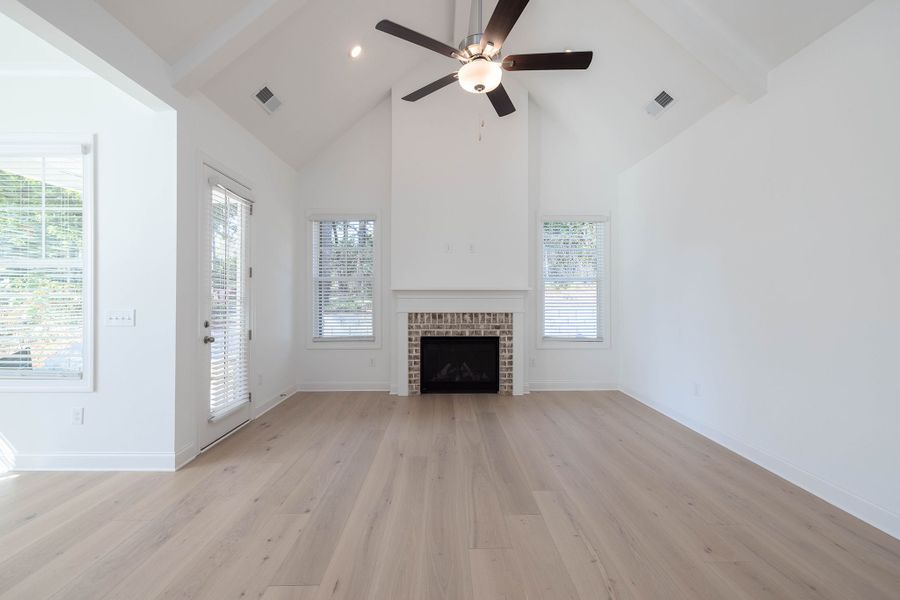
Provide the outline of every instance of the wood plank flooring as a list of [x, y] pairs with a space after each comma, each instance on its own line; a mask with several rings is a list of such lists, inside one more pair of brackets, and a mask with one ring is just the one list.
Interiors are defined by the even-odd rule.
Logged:
[[176, 473], [40, 473], [0, 475], [0, 599], [211, 599], [314, 600], [337, 599], [495, 600], [900, 598], [900, 542], [780, 479], [618, 392], [537, 393], [523, 398], [460, 395], [399, 398], [377, 393], [298, 394]]

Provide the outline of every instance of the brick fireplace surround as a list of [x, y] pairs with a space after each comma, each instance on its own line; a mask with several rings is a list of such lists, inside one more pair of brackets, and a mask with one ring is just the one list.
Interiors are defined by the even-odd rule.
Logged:
[[410, 312], [408, 318], [408, 394], [418, 394], [420, 386], [420, 349], [422, 336], [496, 336], [500, 338], [500, 383], [499, 388], [500, 394], [510, 395], [513, 390], [513, 313], [486, 313], [482, 312], [444, 313]]
[[480, 336], [500, 336], [501, 366], [500, 392], [505, 394], [520, 395], [525, 394], [525, 313], [527, 289], [479, 289], [423, 290], [394, 288], [393, 292], [396, 317], [392, 325], [396, 333], [394, 340], [395, 369], [391, 381], [391, 392], [403, 396], [420, 393], [419, 367], [421, 335], [451, 336], [462, 335]]

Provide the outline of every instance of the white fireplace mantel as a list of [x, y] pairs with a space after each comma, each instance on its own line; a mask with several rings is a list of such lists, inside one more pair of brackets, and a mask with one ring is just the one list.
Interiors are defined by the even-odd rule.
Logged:
[[491, 290], [394, 290], [394, 303], [396, 314], [396, 365], [395, 380], [392, 388], [400, 397], [409, 395], [408, 377], [408, 313], [428, 312], [433, 313], [513, 313], [513, 395], [524, 395], [524, 316], [528, 289], [517, 289]]

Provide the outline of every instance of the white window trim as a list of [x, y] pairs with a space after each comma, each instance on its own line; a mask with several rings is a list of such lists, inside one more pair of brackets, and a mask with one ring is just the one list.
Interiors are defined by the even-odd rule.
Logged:
[[94, 282], [95, 260], [95, 158], [96, 136], [89, 134], [43, 134], [0, 135], [0, 152], [7, 146], [11, 151], [25, 149], [34, 152], [56, 151], [61, 146], [81, 145], [83, 151], [84, 162], [83, 173], [82, 222], [84, 243], [83, 252], [84, 261], [83, 284], [83, 369], [81, 378], [13, 379], [0, 379], [0, 391], [7, 393], [56, 393], [73, 392], [82, 393], [94, 391], [95, 358], [95, 291]]
[[310, 210], [306, 215], [303, 238], [304, 251], [307, 255], [306, 266], [306, 276], [304, 280], [304, 297], [308, 302], [312, 295], [312, 283], [314, 279], [314, 271], [312, 247], [312, 223], [316, 221], [341, 220], [371, 220], [375, 221], [374, 244], [373, 330], [373, 340], [335, 339], [323, 339], [314, 337], [316, 315], [314, 303], [310, 302], [307, 312], [306, 350], [372, 350], [381, 348], [381, 329], [382, 257], [381, 230], [382, 224], [380, 212], [343, 212], [339, 213]]
[[[609, 214], [543, 214], [537, 219], [536, 236], [536, 278], [538, 282], [536, 289], [536, 348], [541, 349], [602, 349], [611, 347], [611, 295], [610, 288], [612, 259], [611, 254], [611, 244], [612, 234]], [[601, 325], [604, 336], [603, 340], [581, 340], [546, 338], [543, 334], [544, 328], [544, 290], [543, 267], [543, 223], [554, 221], [580, 221], [606, 223], [605, 245], [604, 249], [606, 261], [605, 268], [601, 280], [601, 294], [600, 301], [603, 307]]]

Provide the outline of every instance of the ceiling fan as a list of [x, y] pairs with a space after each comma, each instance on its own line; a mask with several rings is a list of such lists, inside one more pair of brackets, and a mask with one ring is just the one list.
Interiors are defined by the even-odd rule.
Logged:
[[470, 34], [460, 42], [458, 49], [388, 20], [382, 20], [376, 25], [376, 29], [459, 61], [462, 65], [459, 70], [433, 82], [405, 96], [403, 100], [414, 102], [457, 81], [464, 90], [476, 94], [486, 94], [500, 117], [508, 115], [516, 110], [501, 82], [503, 71], [588, 69], [593, 57], [592, 51], [524, 54], [501, 57], [501, 51], [505, 40], [527, 5], [529, 0], [499, 0], [486, 28], [482, 28], [482, 0], [474, 0], [470, 20]]

